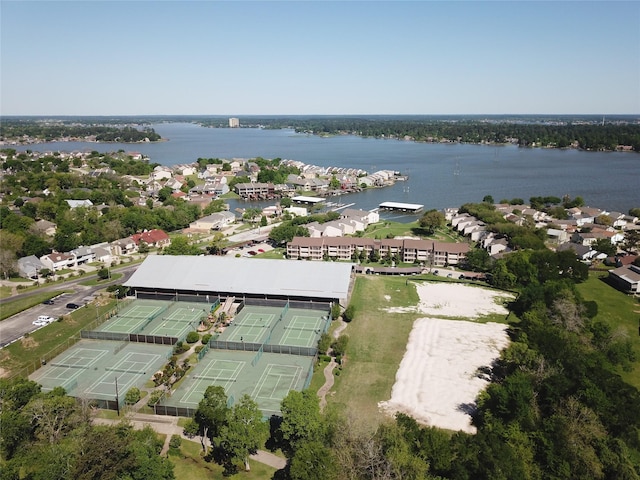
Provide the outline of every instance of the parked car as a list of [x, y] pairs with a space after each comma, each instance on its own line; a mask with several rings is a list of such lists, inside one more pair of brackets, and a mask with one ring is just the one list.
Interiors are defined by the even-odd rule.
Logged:
[[52, 299], [48, 299], [42, 302], [42, 303], [46, 305], [52, 305], [54, 304], [54, 300]]
[[66, 308], [69, 309], [75, 309], [73, 310], [80, 308], [81, 306], [75, 303], [68, 303], [67, 305], [66, 303]]
[[47, 325], [54, 322], [56, 318], [44, 315], [40, 315], [36, 320], [32, 322], [34, 325], [41, 326]]

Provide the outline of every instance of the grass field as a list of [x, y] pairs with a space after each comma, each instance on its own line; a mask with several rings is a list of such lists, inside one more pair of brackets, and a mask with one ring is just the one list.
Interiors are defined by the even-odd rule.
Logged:
[[[348, 412], [355, 412], [373, 428], [385, 418], [378, 409], [378, 402], [389, 399], [397, 370], [406, 350], [407, 340], [415, 320], [420, 314], [399, 314], [382, 312], [381, 308], [398, 306], [416, 305], [419, 300], [414, 286], [410, 281], [407, 286], [405, 277], [359, 276], [356, 281], [351, 303], [355, 306], [356, 319], [350, 323], [345, 332], [349, 337], [347, 362], [340, 376], [336, 377], [335, 390], [336, 394], [327, 398], [328, 402], [345, 405]], [[389, 301], [385, 300], [385, 295], [391, 297]]]
[[640, 388], [640, 343], [638, 335], [638, 323], [640, 316], [640, 305], [639, 300], [618, 291], [600, 278], [608, 276], [600, 272], [590, 272], [589, 279], [577, 287], [584, 299], [590, 301], [596, 301], [598, 305], [598, 314], [595, 319], [606, 321], [614, 331], [621, 329], [632, 339], [637, 359], [631, 371], [627, 372], [620, 369], [619, 373], [624, 380], [637, 388]]

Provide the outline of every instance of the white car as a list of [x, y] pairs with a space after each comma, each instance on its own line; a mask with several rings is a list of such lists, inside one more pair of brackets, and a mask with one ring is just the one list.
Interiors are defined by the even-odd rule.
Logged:
[[33, 321], [33, 325], [40, 326], [44, 326], [49, 324], [55, 321], [55, 318], [48, 316], [42, 315], [40, 316], [39, 316], [37, 320]]

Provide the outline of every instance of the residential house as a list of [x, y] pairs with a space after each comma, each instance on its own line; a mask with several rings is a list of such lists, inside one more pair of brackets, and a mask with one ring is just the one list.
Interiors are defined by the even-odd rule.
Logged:
[[342, 211], [341, 218], [346, 219], [352, 219], [357, 220], [363, 223], [366, 229], [368, 225], [379, 222], [379, 212], [372, 212], [356, 209], [347, 208]]
[[193, 165], [179, 165], [175, 168], [184, 176], [190, 176], [196, 174], [197, 170], [195, 166]]
[[111, 264], [112, 258], [111, 251], [108, 244], [101, 244], [101, 246], [92, 246], [94, 253], [95, 257], [95, 261], [100, 262], [106, 264]]
[[53, 252], [53, 253], [40, 257], [40, 261], [45, 265], [45, 267], [55, 272], [64, 269], [73, 267], [76, 263], [74, 255], [66, 253]]
[[95, 253], [91, 247], [81, 246], [77, 248], [70, 251], [69, 253], [73, 255], [75, 259], [75, 266], [79, 265], [84, 264], [91, 262], [95, 260]]
[[304, 217], [308, 215], [308, 211], [305, 207], [301, 207], [291, 206], [292, 207], [287, 207], [283, 210], [287, 213], [288, 213], [293, 216], [297, 216]]
[[87, 200], [66, 200], [66, 202], [72, 210], [73, 209], [83, 207], [87, 208], [93, 206], [93, 204], [91, 200], [85, 199]]
[[39, 233], [44, 234], [48, 236], [54, 236], [56, 232], [57, 228], [56, 224], [46, 220], [42, 219], [35, 222], [34, 229]]
[[18, 259], [18, 272], [21, 277], [26, 278], [37, 278], [40, 272], [43, 268], [47, 268], [43, 262], [34, 255], [29, 255], [31, 256], [23, 257]]
[[217, 212], [199, 219], [193, 222], [189, 226], [190, 229], [198, 231], [208, 232], [212, 230], [216, 230], [221, 229], [235, 222], [236, 218], [232, 212], [225, 211], [223, 212]]
[[152, 229], [154, 230], [145, 231], [141, 233], [137, 233], [131, 236], [131, 237], [135, 244], [139, 247], [140, 243], [143, 242], [151, 247], [161, 248], [171, 243], [168, 235], [163, 230], [157, 229]]
[[568, 250], [573, 251], [577, 258], [582, 261], [587, 262], [593, 259], [593, 258], [598, 252], [594, 250], [589, 246], [576, 243], [567, 242], [567, 243], [560, 244], [557, 248], [557, 251], [566, 251]]
[[179, 181], [175, 178], [170, 178], [165, 182], [164, 186], [170, 188], [174, 191], [178, 191], [182, 188], [183, 184], [183, 183]]
[[125, 238], [116, 240], [110, 243], [110, 248], [112, 255], [118, 256], [130, 254], [137, 252], [139, 246], [133, 241], [132, 237], [127, 237]]
[[159, 165], [154, 168], [150, 175], [150, 178], [157, 181], [160, 180], [172, 178], [173, 174], [172, 170], [165, 166]]
[[640, 267], [633, 265], [626, 265], [609, 271], [609, 278], [622, 292], [638, 295], [640, 292]]
[[558, 244], [564, 243], [569, 241], [569, 235], [567, 231], [561, 229], [549, 228], [547, 230], [547, 235], [551, 242]]
[[243, 198], [264, 198], [274, 193], [273, 184], [253, 182], [249, 183], [239, 183], [235, 185], [236, 192]]
[[312, 222], [305, 225], [309, 232], [310, 237], [314, 238], [325, 237], [339, 237], [343, 235], [343, 231], [338, 225], [333, 222], [327, 222], [323, 224], [316, 222]]

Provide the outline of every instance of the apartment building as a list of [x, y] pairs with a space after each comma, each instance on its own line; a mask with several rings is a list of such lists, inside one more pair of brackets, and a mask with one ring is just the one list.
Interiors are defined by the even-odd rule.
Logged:
[[405, 263], [423, 263], [432, 266], [440, 266], [455, 265], [460, 264], [471, 247], [466, 243], [449, 243], [415, 239], [382, 239], [378, 240], [354, 237], [296, 237], [287, 244], [287, 256], [291, 259], [321, 260], [327, 257], [339, 260], [351, 260], [354, 254], [364, 250], [368, 256], [374, 250], [380, 257], [397, 256]]

